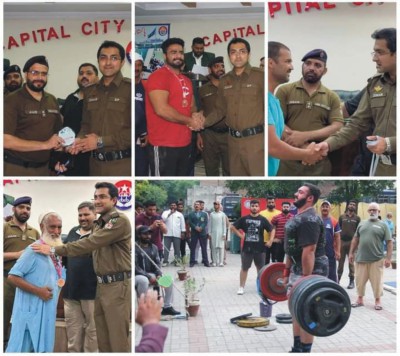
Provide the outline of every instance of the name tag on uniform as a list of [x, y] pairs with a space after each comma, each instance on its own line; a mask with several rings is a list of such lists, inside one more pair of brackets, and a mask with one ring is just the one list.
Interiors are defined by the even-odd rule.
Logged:
[[225, 91], [226, 89], [230, 89], [234, 86], [232, 85], [228, 85], [224, 86]]
[[207, 97], [211, 96], [214, 94], [212, 93], [208, 93], [203, 96], [204, 98]]
[[88, 98], [88, 102], [97, 102], [99, 99], [96, 97], [92, 98]]
[[382, 97], [386, 95], [383, 93], [373, 93], [372, 96], [374, 98], [378, 97]]
[[58, 110], [52, 109], [48, 109], [47, 112], [50, 113], [57, 114], [60, 112]]
[[14, 238], [18, 236], [16, 235], [9, 235], [4, 238]]
[[39, 111], [35, 110], [30, 110], [26, 113], [33, 115], [36, 115], [40, 113]]
[[120, 98], [113, 98], [111, 99], [115, 102], [119, 102], [120, 100]]

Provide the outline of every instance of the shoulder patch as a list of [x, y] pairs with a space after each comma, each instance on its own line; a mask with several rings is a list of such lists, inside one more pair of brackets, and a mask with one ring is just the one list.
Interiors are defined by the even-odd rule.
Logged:
[[118, 220], [118, 218], [113, 218], [111, 219], [110, 219], [104, 227], [106, 229], [111, 229]]

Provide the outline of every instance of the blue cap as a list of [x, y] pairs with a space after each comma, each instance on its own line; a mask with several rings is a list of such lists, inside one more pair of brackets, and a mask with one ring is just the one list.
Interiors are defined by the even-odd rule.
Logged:
[[31, 205], [32, 201], [32, 198], [27, 196], [23, 196], [25, 197], [22, 197], [15, 199], [12, 205], [15, 207], [21, 204], [26, 204]]
[[315, 59], [317, 59], [323, 61], [325, 64], [327, 61], [327, 54], [324, 50], [320, 49], [314, 49], [306, 54], [302, 59], [303, 62], [310, 58]]

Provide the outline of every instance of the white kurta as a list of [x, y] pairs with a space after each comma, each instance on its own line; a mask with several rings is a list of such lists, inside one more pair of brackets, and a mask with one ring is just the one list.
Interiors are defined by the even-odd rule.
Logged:
[[222, 248], [222, 250], [225, 246], [225, 243], [223, 237], [226, 238], [227, 229], [226, 226], [226, 214], [221, 211], [219, 212], [212, 212], [210, 215], [210, 222], [209, 233], [211, 236], [211, 240], [213, 247], [218, 248]]

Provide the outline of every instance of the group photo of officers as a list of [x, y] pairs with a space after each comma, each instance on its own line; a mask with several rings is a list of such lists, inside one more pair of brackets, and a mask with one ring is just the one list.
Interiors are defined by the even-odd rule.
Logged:
[[123, 76], [121, 70], [126, 60], [125, 48], [119, 43], [111, 40], [106, 40], [99, 44], [97, 54], [93, 52], [94, 63], [81, 63], [76, 69], [77, 84], [78, 88], [65, 99], [56, 99], [56, 93], [50, 93], [45, 90], [47, 84], [51, 79], [51, 71], [52, 65], [44, 54], [35, 55], [16, 65], [4, 58], [4, 130], [3, 135], [4, 157], [4, 176], [131, 176], [131, 79]]

